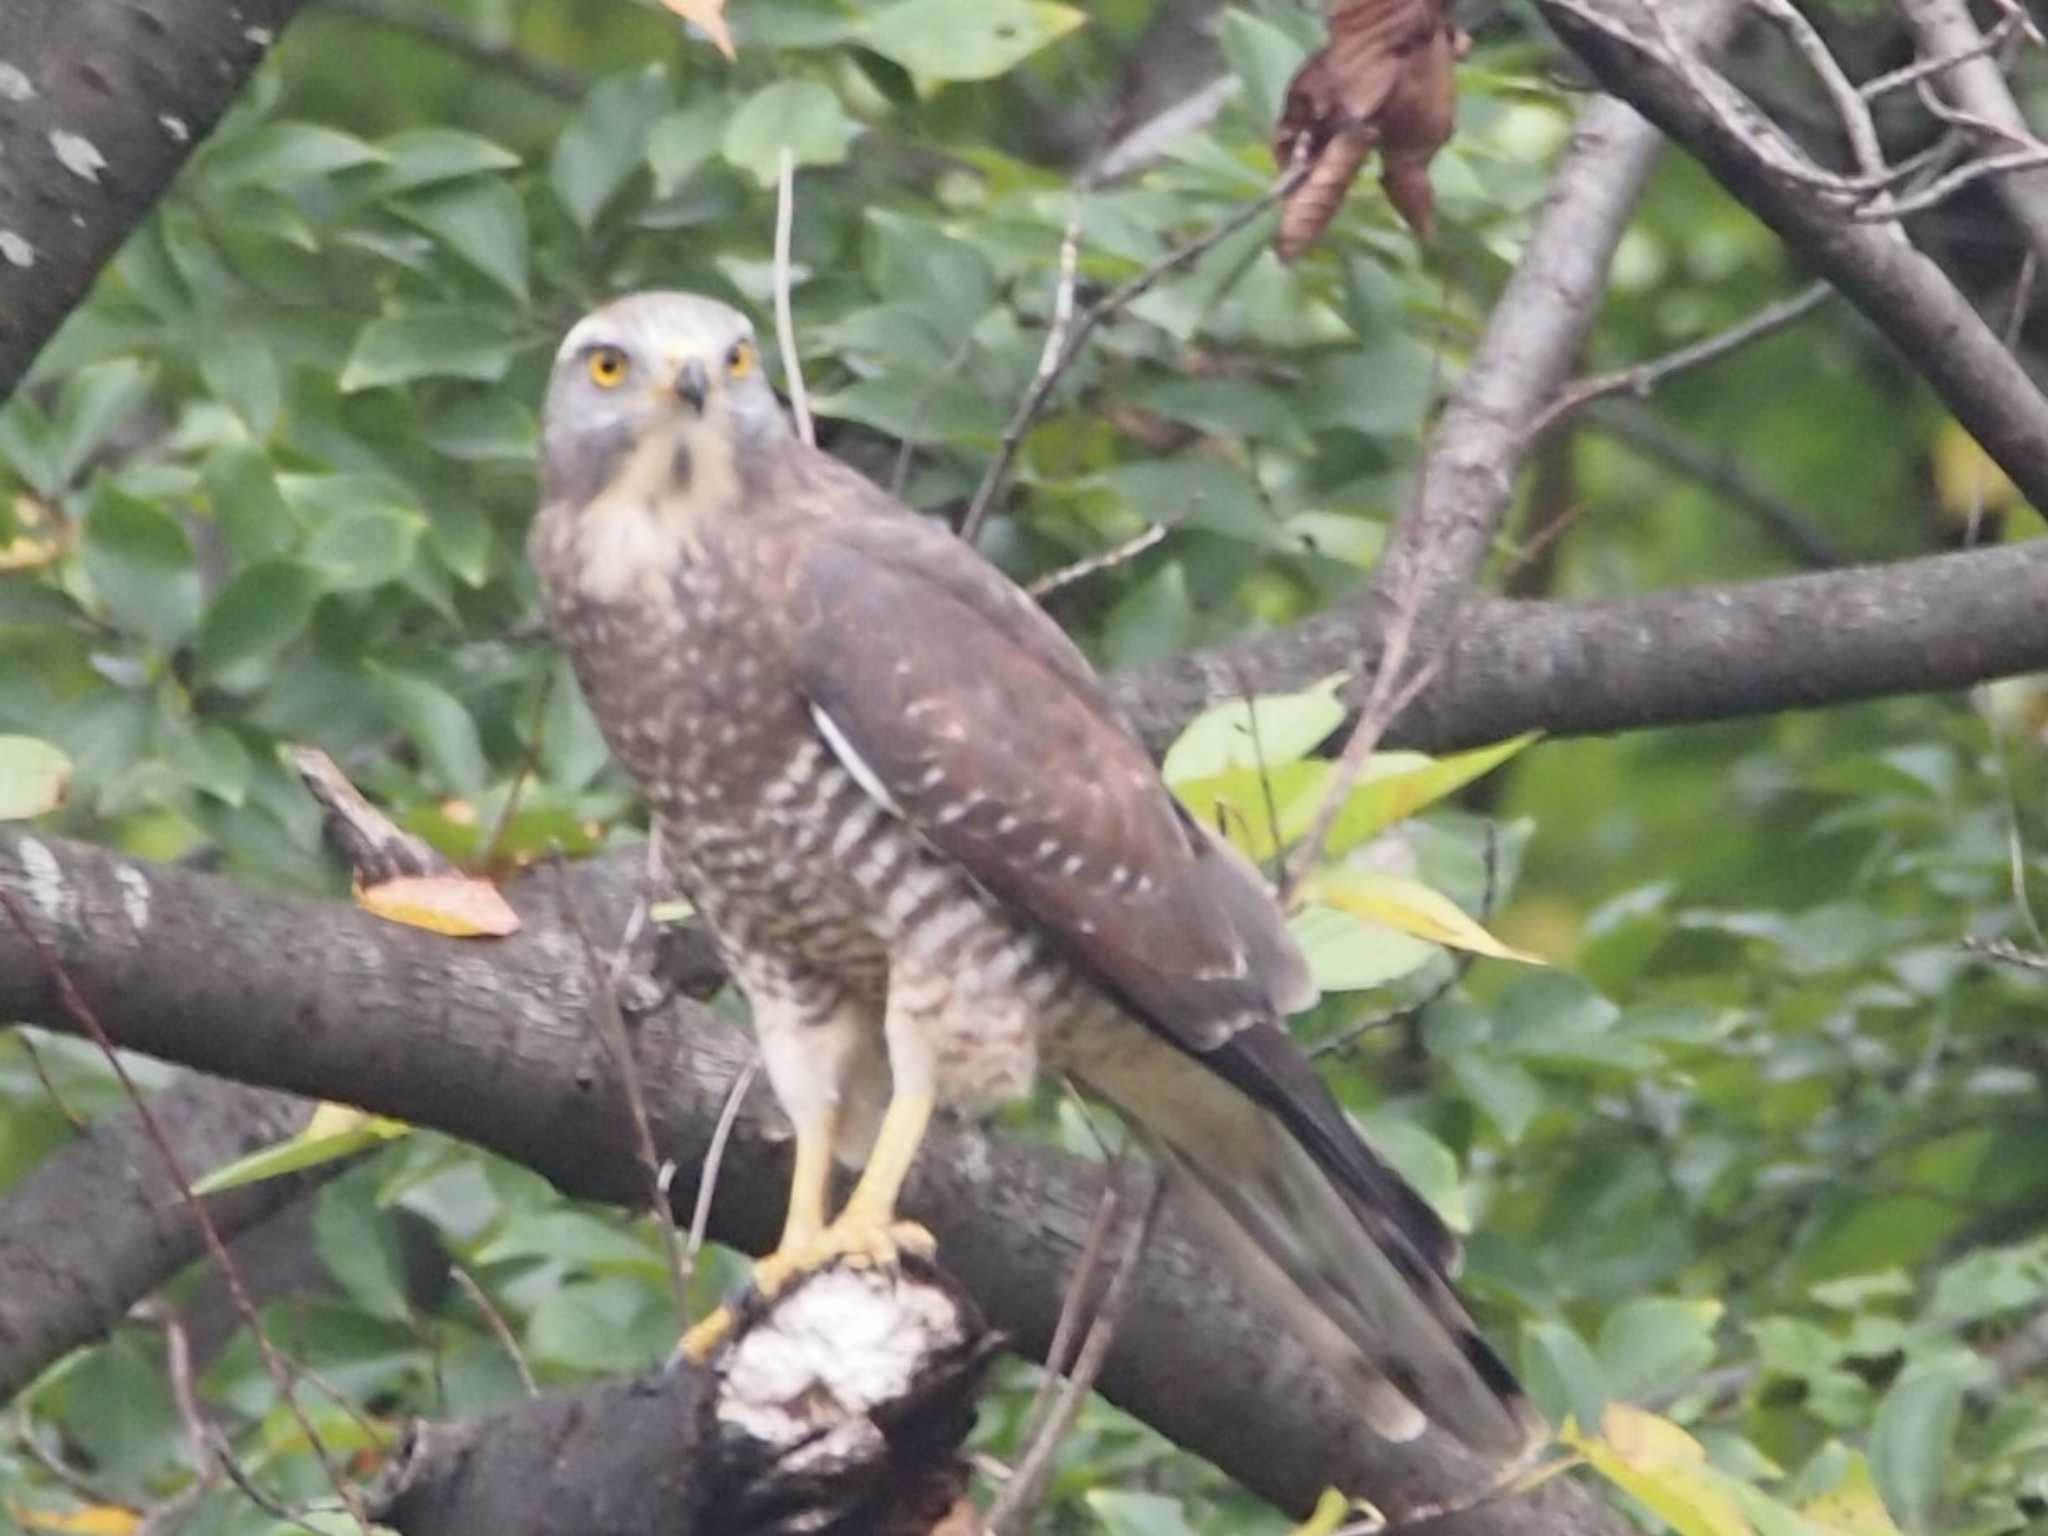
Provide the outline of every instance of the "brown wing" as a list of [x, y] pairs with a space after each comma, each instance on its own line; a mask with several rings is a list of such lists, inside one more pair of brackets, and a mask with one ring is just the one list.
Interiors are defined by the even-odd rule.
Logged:
[[935, 847], [959, 863], [991, 894], [1056, 937], [1065, 951], [1127, 1006], [1188, 1050], [1209, 1052], [1252, 1019], [1273, 1016], [1300, 988], [1285, 959], [1296, 955], [1272, 904], [1243, 869], [1187, 823], [1144, 752], [1117, 719], [1079, 653], [1031, 601], [945, 531], [908, 518], [859, 519], [834, 524], [810, 545], [799, 580], [800, 623], [794, 658], [798, 684], [857, 773]]

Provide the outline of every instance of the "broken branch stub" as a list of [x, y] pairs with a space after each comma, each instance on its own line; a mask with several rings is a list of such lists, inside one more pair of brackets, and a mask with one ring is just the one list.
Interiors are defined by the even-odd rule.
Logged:
[[408, 1536], [698, 1536], [930, 1536], [958, 1513], [968, 1474], [960, 1452], [997, 1339], [963, 1290], [933, 1268], [912, 1260], [896, 1272], [836, 1265], [803, 1280], [768, 1307], [742, 1319], [742, 1331], [706, 1368], [679, 1362], [666, 1371], [530, 1400], [478, 1421], [414, 1425], [371, 1505], [376, 1519]]

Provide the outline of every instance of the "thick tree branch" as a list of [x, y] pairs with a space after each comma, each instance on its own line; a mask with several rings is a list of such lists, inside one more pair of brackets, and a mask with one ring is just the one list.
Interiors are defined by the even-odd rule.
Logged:
[[[370, 1108], [445, 1130], [523, 1161], [575, 1195], [633, 1205], [643, 1189], [622, 1103], [583, 1022], [592, 997], [575, 939], [554, 917], [546, 890], [525, 893], [526, 931], [504, 942], [464, 943], [381, 922], [352, 908], [250, 892], [219, 878], [132, 863], [100, 850], [0, 828], [0, 886], [15, 891], [109, 1031], [129, 1047], [215, 1072], [323, 1097], [343, 1095]], [[1101, 1383], [1108, 1396], [1268, 1497], [1299, 1510], [1331, 1482], [1359, 1489], [1391, 1513], [1479, 1486], [1488, 1471], [1442, 1435], [1391, 1446], [1357, 1424], [1336, 1381], [1232, 1292], [1170, 1203], [1140, 1272]], [[936, 1232], [947, 1265], [1024, 1355], [1045, 1349], [1099, 1196], [1102, 1169], [1045, 1148], [955, 1125], [936, 1130], [908, 1194], [907, 1211]], [[677, 1160], [679, 1198], [688, 1199], [731, 1079], [749, 1055], [743, 1031], [709, 1011], [682, 1003], [638, 1026], [639, 1061], [663, 1155]], [[712, 1235], [758, 1252], [774, 1239], [788, 1173], [786, 1132], [758, 1094], [734, 1126], [712, 1214]], [[1619, 1532], [1625, 1525], [1565, 1481], [1443, 1524], [1448, 1534]], [[66, 1028], [64, 1011], [19, 934], [0, 931], [0, 1015]], [[633, 877], [616, 864], [579, 871], [579, 907], [598, 933], [616, 930], [632, 900]], [[1188, 1339], [1202, 1340], [1202, 1371], [1188, 1371]]]
[[[1945, 691], [2048, 666], [2048, 540], [1727, 586], [1692, 588], [1605, 602], [1540, 603], [1476, 596], [1446, 621], [1442, 669], [1388, 731], [1388, 744], [1441, 751], [1496, 740], [1529, 728], [1567, 736], [1721, 720], [1893, 695]], [[1272, 634], [1177, 658], [1110, 680], [1113, 694], [1150, 745], [1162, 750], [1194, 712], [1225, 699], [1302, 687], [1340, 667], [1362, 676], [1376, 663], [1382, 610], [1346, 607]]]
[[[45, 1160], [0, 1203], [0, 1272], [10, 1282], [0, 1289], [0, 1401], [10, 1398], [54, 1358], [110, 1329], [140, 1297], [202, 1255], [201, 1235], [136, 1114], [112, 1115]], [[187, 1165], [205, 1170], [287, 1137], [303, 1124], [311, 1106], [289, 1094], [194, 1077], [167, 1090], [154, 1104]], [[283, 1178], [223, 1193], [208, 1202], [223, 1237], [252, 1226], [283, 1207], [309, 1187], [305, 1178]]]
[[1785, 173], [1799, 153], [1729, 87], [1709, 98], [1696, 85], [1697, 66], [1683, 68], [1653, 35], [1638, 28], [1636, 11], [1578, 0], [1537, 0], [1548, 22], [1607, 88], [1645, 114], [1694, 155], [1742, 202], [1837, 288], [1922, 372], [1953, 413], [2034, 505], [2048, 505], [2048, 400], [1939, 267], [1900, 237], [1895, 227], [1860, 224], [1829, 207], [1807, 181]]
[[299, 4], [292, 0], [9, 0], [0, 10], [0, 167], [0, 401], [12, 393], [37, 354], [225, 110]]

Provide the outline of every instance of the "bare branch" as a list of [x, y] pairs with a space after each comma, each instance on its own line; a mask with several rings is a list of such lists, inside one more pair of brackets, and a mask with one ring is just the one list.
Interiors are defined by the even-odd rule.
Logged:
[[1124, 1250], [1068, 1377], [1059, 1390], [1057, 1400], [1036, 1438], [1031, 1442], [988, 1513], [986, 1525], [992, 1536], [1004, 1536], [1012, 1530], [1022, 1530], [1049, 1484], [1058, 1447], [1070, 1431], [1084, 1401], [1099, 1376], [1119, 1322], [1131, 1297], [1132, 1281], [1159, 1217], [1166, 1189], [1164, 1176], [1155, 1172], [1150, 1193], [1127, 1238]]
[[1661, 357], [1580, 380], [1561, 392], [1531, 423], [1527, 435], [1535, 437], [1593, 400], [1625, 391], [1643, 399], [1668, 377], [1718, 360], [1799, 320], [1826, 301], [1834, 293], [1830, 284], [1814, 283], [1793, 297], [1767, 305], [1748, 318], [1716, 334], [1678, 348]]
[[1173, 516], [1152, 524], [1141, 534], [1099, 553], [1043, 575], [1030, 584], [1027, 590], [1032, 597], [1040, 600], [1085, 578], [1129, 562], [1161, 542], [1185, 519], [1181, 516]]
[[1800, 171], [1801, 156], [1731, 88], [1688, 56], [1674, 57], [1619, 10], [1593, 0], [1537, 0], [1543, 15], [1600, 79], [1702, 160], [1709, 170], [1842, 293], [1922, 371], [1946, 405], [2031, 501], [2048, 505], [2048, 401], [1937, 264], [1885, 233], [1841, 219], [1787, 176]]
[[[1980, 33], [1963, 0], [1901, 0], [1901, 8], [1918, 37], [1923, 53], [1945, 65], [1938, 84], [1930, 77], [1928, 87], [1952, 97], [1954, 103], [2019, 143], [2039, 144], [2021, 113], [1992, 52], [2005, 30], [2016, 24], [2017, 12], [2011, 13], [1987, 34]], [[1994, 188], [2038, 260], [2048, 261], [2048, 170], [2034, 174], [2005, 174]]]
[[780, 151], [774, 257], [774, 298], [779, 350], [783, 357], [793, 416], [800, 439], [807, 445], [815, 444], [815, 430], [808, 402], [796, 340], [791, 301], [790, 250], [794, 217], [794, 164], [792, 151], [785, 143]]
[[1301, 181], [1306, 169], [1297, 165], [1284, 173], [1261, 195], [1200, 236], [1161, 257], [1087, 309], [1053, 355], [1049, 340], [1050, 366], [1044, 359], [1006, 429], [998, 453], [988, 466], [963, 519], [959, 534], [970, 543], [975, 540], [1028, 432], [1060, 380], [1074, 364], [1097, 327], [1151, 290], [1157, 283], [1269, 211]]
[[523, 1350], [502, 1314], [467, 1269], [459, 1263], [450, 1263], [448, 1272], [484, 1318], [489, 1329], [513, 1364], [528, 1397], [539, 1396], [539, 1389]]
[[620, 947], [614, 965], [606, 966], [600, 957], [557, 856], [556, 865], [558, 894], [564, 919], [575, 934], [590, 976], [592, 994], [587, 1019], [620, 1081], [645, 1182], [646, 1207], [661, 1236], [678, 1328], [688, 1324], [688, 1261], [677, 1234], [667, 1189], [668, 1177], [654, 1137], [634, 1047], [617, 1000], [617, 980], [633, 935], [644, 917], [646, 898], [637, 901], [624, 926], [629, 941]]

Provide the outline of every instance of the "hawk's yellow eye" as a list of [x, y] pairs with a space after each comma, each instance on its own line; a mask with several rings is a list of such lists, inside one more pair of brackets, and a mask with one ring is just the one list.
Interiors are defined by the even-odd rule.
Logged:
[[623, 381], [628, 370], [627, 358], [618, 348], [603, 346], [591, 351], [588, 360], [588, 370], [592, 381], [603, 388], [609, 389], [617, 386]]
[[754, 344], [750, 340], [742, 339], [735, 342], [728, 355], [727, 364], [729, 377], [743, 378], [752, 371], [757, 360], [757, 353]]

